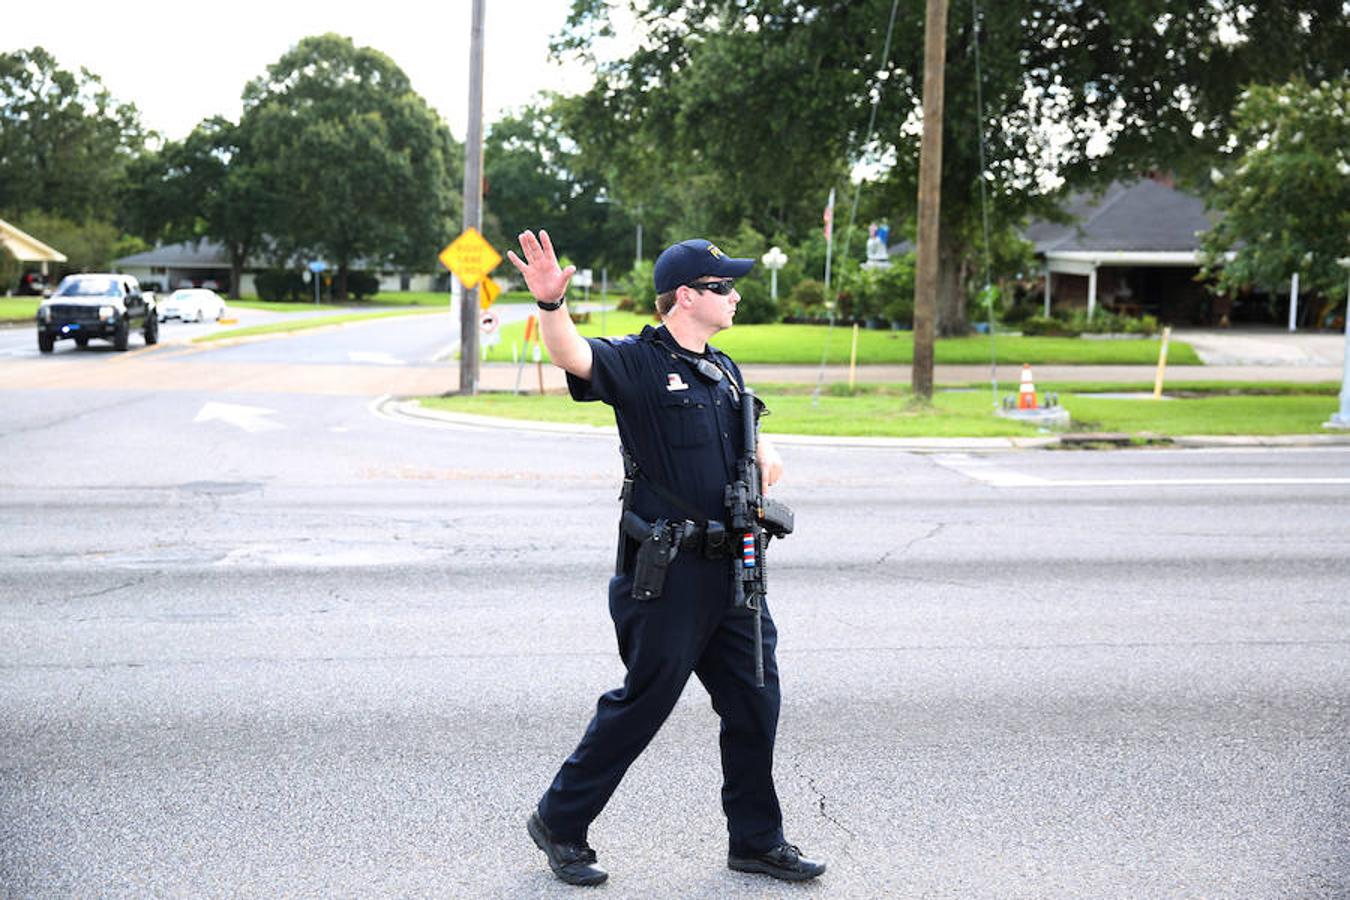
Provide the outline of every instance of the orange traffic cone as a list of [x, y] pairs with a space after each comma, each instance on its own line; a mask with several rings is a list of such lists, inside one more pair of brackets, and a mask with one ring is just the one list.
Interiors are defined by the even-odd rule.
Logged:
[[1019, 390], [1018, 403], [1018, 409], [1037, 409], [1037, 397], [1030, 365], [1025, 363], [1021, 375], [1021, 382]]

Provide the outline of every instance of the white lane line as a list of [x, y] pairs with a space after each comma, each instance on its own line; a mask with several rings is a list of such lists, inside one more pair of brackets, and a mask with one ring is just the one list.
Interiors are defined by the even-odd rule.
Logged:
[[932, 457], [937, 464], [980, 483], [999, 488], [1066, 488], [1113, 487], [1267, 486], [1319, 486], [1350, 485], [1350, 477], [1234, 477], [1188, 478], [1072, 479], [1053, 479], [1010, 471], [999, 467], [994, 460], [962, 454], [943, 454]]
[[992, 458], [965, 454], [937, 454], [932, 457], [939, 465], [979, 482], [997, 487], [1039, 487], [1054, 484], [1047, 479], [1037, 476], [1026, 475], [1000, 468]]

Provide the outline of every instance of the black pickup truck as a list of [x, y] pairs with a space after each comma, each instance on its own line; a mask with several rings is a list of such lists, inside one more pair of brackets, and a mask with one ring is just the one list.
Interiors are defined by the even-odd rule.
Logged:
[[127, 350], [131, 331], [140, 330], [147, 346], [158, 342], [158, 322], [153, 295], [145, 295], [135, 277], [122, 274], [78, 274], [65, 277], [53, 295], [41, 303], [36, 314], [39, 351], [43, 353], [52, 353], [56, 341], [69, 338], [83, 349], [91, 338], [109, 339], [117, 350]]

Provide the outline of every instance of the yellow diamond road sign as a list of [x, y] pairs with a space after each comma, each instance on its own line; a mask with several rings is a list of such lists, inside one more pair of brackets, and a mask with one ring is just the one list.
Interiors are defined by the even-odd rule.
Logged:
[[482, 236], [475, 228], [470, 227], [444, 249], [438, 257], [443, 264], [457, 276], [466, 289], [475, 287], [481, 279], [501, 262], [502, 257]]
[[480, 292], [479, 297], [480, 308], [484, 310], [488, 309], [499, 295], [501, 291], [501, 287], [489, 276], [484, 276], [479, 285]]

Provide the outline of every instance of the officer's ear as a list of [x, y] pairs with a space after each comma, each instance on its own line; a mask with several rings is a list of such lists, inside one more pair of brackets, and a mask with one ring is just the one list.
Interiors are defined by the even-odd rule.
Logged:
[[697, 292], [692, 288], [686, 285], [682, 285], [678, 287], [677, 300], [677, 305], [687, 308], [692, 308], [695, 302]]

